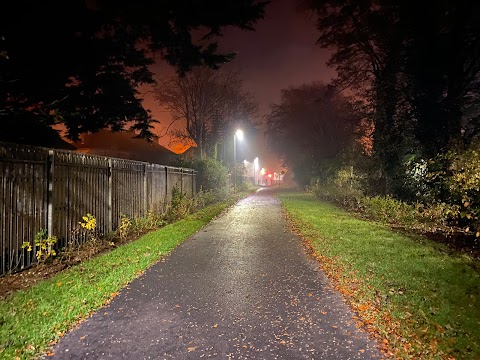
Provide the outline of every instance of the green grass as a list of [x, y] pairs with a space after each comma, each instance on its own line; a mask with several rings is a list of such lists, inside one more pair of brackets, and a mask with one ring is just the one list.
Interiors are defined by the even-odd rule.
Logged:
[[383, 225], [362, 220], [330, 204], [318, 201], [310, 194], [287, 192], [278, 195], [298, 231], [311, 245], [325, 270], [333, 280], [336, 288], [344, 294], [363, 319], [363, 324], [398, 358], [428, 359], [433, 358], [480, 359], [480, 264], [465, 255], [449, 255], [445, 247], [420, 237], [411, 237], [398, 233]]
[[80, 264], [39, 283], [24, 291], [19, 291], [0, 302], [0, 359], [29, 359], [39, 355], [47, 349], [50, 343], [56, 340], [80, 321], [112, 299], [118, 291], [182, 242], [201, 228], [244, 194], [239, 194], [229, 201], [209, 206], [184, 219], [147, 234], [137, 240]]

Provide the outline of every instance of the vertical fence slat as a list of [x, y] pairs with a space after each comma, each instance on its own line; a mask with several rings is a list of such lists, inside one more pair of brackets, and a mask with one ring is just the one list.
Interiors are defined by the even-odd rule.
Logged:
[[143, 167], [143, 202], [142, 211], [141, 211], [144, 217], [146, 215], [148, 210], [147, 205], [147, 164], [144, 164]]
[[108, 225], [108, 231], [113, 231], [113, 203], [112, 199], [113, 193], [113, 185], [112, 179], [113, 175], [112, 170], [112, 159], [108, 159], [108, 173], [107, 171], [108, 181], [107, 202], [107, 209], [108, 213], [107, 217]]
[[49, 236], [53, 236], [53, 204], [54, 196], [53, 198], [54, 192], [53, 194], [54, 186], [54, 151], [50, 149], [48, 153], [47, 172], [48, 176], [47, 181], [47, 190], [48, 188], [47, 195], [47, 231]]
[[0, 262], [0, 268], [1, 274], [6, 273], [6, 266], [5, 262], [6, 254], [6, 244], [5, 242], [7, 237], [6, 232], [7, 227], [6, 224], [6, 178], [7, 170], [6, 168], [7, 164], [1, 163], [2, 176], [0, 184], [1, 188], [0, 198], [2, 201], [0, 209], [0, 215], [1, 213], [0, 222], [1, 227], [0, 234], [0, 247], [1, 245], [0, 254], [1, 257]]

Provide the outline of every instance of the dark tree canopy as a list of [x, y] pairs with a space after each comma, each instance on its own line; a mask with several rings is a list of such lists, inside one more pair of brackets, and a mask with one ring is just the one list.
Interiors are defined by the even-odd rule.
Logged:
[[472, 98], [477, 98], [479, 93], [480, 51], [480, 23], [479, 19], [480, 3], [474, 0], [442, 1], [378, 0], [309, 0], [308, 5], [317, 12], [318, 18], [317, 26], [320, 32], [318, 43], [333, 50], [333, 55], [328, 63], [338, 71], [337, 83], [356, 89], [367, 95], [369, 102], [375, 105], [377, 124], [380, 131], [389, 134], [398, 130], [398, 122], [412, 120], [419, 142], [423, 144], [423, 150], [430, 155], [443, 150], [453, 143], [462, 141], [462, 127], [475, 131], [472, 127], [476, 120], [470, 115], [462, 117]]
[[308, 0], [306, 5], [315, 11], [318, 17], [317, 26], [320, 33], [318, 44], [334, 51], [328, 63], [338, 71], [337, 85], [356, 90], [371, 106], [375, 129], [373, 153], [384, 181], [384, 191], [388, 192], [390, 179], [397, 177], [401, 172], [403, 157], [412, 155], [428, 158], [455, 148], [467, 146], [480, 135], [478, 102], [480, 93], [480, 23], [479, 18], [480, 2], [473, 0], [441, 1], [429, 0], [422, 1], [401, 0]]
[[[79, 134], [86, 132], [94, 132], [106, 127], [119, 132], [126, 124], [134, 122], [133, 128], [140, 131], [140, 136], [151, 138], [151, 116], [142, 106], [137, 86], [154, 82], [149, 66], [153, 61], [154, 54], [158, 54], [169, 63], [175, 66], [180, 75], [198, 65], [215, 68], [232, 59], [233, 54], [220, 54], [212, 37], [221, 34], [222, 26], [231, 25], [246, 29], [252, 29], [255, 22], [263, 16], [265, 3], [252, 0], [235, 0], [229, 1], [207, 0], [194, 2], [185, 0], [133, 1], [92, 0], [52, 1], [38, 2], [22, 0], [0, 4], [0, 140], [48, 145], [47, 138], [57, 136], [50, 126], [56, 124], [65, 124], [68, 138], [77, 139]], [[199, 42], [194, 41], [193, 34], [206, 34]]]
[[271, 112], [267, 115], [264, 129], [271, 149], [284, 158], [286, 165], [293, 170], [297, 179], [302, 178], [308, 179], [309, 175], [323, 162], [338, 155], [352, 143], [355, 131], [360, 123], [361, 115], [352, 102], [343, 96], [335, 92], [333, 87], [314, 82], [297, 87], [292, 87], [282, 90], [281, 102], [271, 106]]

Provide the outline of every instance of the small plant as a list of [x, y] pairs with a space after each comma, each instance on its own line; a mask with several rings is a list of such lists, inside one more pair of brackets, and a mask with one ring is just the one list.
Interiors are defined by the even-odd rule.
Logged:
[[79, 222], [80, 225], [84, 228], [88, 230], [95, 230], [96, 228], [96, 218], [92, 215], [88, 213], [84, 216], [81, 218], [86, 222]]
[[[35, 256], [39, 262], [43, 263], [55, 256], [56, 256], [56, 252], [53, 248], [57, 241], [58, 241], [57, 237], [53, 236], [48, 236], [47, 229], [42, 229], [34, 236], [34, 242], [36, 250], [37, 250]], [[29, 252], [33, 250], [33, 247], [31, 243], [27, 241], [22, 244], [22, 248], [27, 250]]]
[[96, 242], [98, 239], [98, 235], [96, 229], [97, 224], [96, 223], [96, 219], [92, 214], [88, 213], [86, 215], [81, 218], [85, 221], [83, 222], [79, 222], [80, 226], [85, 230], [85, 234], [89, 237], [92, 242]]
[[172, 196], [171, 205], [167, 212], [167, 216], [168, 220], [173, 221], [178, 220], [183, 218], [190, 213], [193, 205], [193, 200], [187, 197], [186, 193], [182, 193], [176, 186], [172, 190]]
[[135, 233], [138, 235], [150, 230], [159, 228], [167, 224], [164, 218], [164, 214], [155, 212], [153, 210], [149, 210], [145, 216], [141, 217], [136, 217], [132, 220], [131, 225], [131, 229], [130, 231]]
[[147, 229], [152, 229], [163, 226], [165, 224], [161, 214], [158, 214], [151, 210], [149, 210], [145, 218], [146, 226]]
[[119, 229], [119, 234], [122, 241], [125, 241], [131, 230], [132, 224], [131, 220], [125, 215], [123, 213], [121, 216], [121, 221]]

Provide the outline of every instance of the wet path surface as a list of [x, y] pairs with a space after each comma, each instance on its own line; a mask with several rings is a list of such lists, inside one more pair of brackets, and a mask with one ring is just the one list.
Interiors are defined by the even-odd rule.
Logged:
[[314, 261], [307, 258], [300, 240], [290, 233], [282, 216], [279, 204], [270, 190], [264, 190], [241, 201], [226, 214], [213, 222], [176, 249], [168, 258], [152, 267], [120, 293], [108, 307], [102, 309], [76, 329], [65, 336], [53, 349], [56, 359], [198, 359], [204, 358], [233, 359], [361, 359], [382, 358], [372, 342], [355, 325], [352, 315], [339, 294], [331, 290], [328, 282]]

